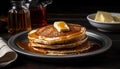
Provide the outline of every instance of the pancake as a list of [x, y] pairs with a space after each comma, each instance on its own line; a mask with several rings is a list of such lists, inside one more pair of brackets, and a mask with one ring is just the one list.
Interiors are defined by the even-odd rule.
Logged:
[[59, 31], [53, 26], [55, 25], [50, 25], [39, 28], [33, 30], [28, 33], [29, 45], [28, 45], [31, 51], [32, 51], [43, 54], [50, 55], [60, 55], [75, 54], [81, 53], [91, 48], [90, 44], [88, 40], [88, 36], [86, 34], [86, 28], [81, 25], [77, 24], [75, 24], [67, 23], [67, 24], [69, 28], [69, 30], [65, 31]]
[[53, 49], [55, 50], [51, 49], [47, 49], [35, 47], [31, 46], [33, 47], [30, 46], [30, 50], [32, 51], [36, 51], [35, 52], [47, 55], [64, 55], [73, 54], [77, 54], [82, 53], [91, 48], [90, 44], [87, 40], [86, 42], [79, 46], [73, 48], [69, 48], [68, 50], [68, 48], [60, 49]]
[[34, 47], [41, 48], [54, 49], [59, 49], [68, 48], [72, 48], [78, 46], [83, 44], [81, 43], [84, 43], [87, 39], [88, 38], [86, 34], [85, 36], [84, 36], [81, 38], [77, 38], [72, 41], [70, 41], [70, 42], [65, 44], [61, 44], [49, 45], [38, 43], [30, 41], [29, 44], [29, 45]]
[[68, 25], [70, 29], [70, 31], [64, 32], [59, 32], [55, 29], [53, 25], [49, 25], [44, 27], [33, 30], [32, 31], [28, 33], [28, 39], [33, 42], [38, 43], [47, 44], [48, 45], [61, 44], [68, 43], [76, 38], [80, 38], [85, 35], [86, 29], [86, 28], [80, 25], [76, 24], [68, 24]]

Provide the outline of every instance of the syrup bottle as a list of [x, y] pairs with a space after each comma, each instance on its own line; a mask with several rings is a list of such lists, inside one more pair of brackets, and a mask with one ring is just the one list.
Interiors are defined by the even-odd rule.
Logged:
[[32, 0], [31, 2], [29, 1], [30, 4], [29, 5], [30, 14], [31, 18], [31, 24], [33, 28], [35, 28], [42, 27], [47, 25], [47, 20], [46, 13], [47, 15], [46, 11], [46, 7], [47, 5], [52, 3], [52, 0]]
[[31, 26], [30, 13], [29, 9], [25, 6], [25, 1], [23, 0], [11, 0], [12, 6], [12, 7], [8, 12], [8, 32], [12, 34], [19, 33], [17, 32], [27, 31], [31, 30]]

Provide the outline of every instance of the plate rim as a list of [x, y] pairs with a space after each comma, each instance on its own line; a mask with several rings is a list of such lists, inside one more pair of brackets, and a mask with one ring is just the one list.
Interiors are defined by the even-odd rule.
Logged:
[[55, 56], [57, 55], [43, 55], [35, 53], [31, 53], [25, 52], [26, 51], [20, 48], [21, 47], [16, 46], [14, 42], [15, 38], [16, 38], [21, 35], [30, 32], [28, 31], [24, 31], [17, 34], [16, 34], [9, 39], [8, 42], [8, 46], [15, 51], [24, 55], [33, 57], [42, 58], [59, 58], [57, 59], [61, 58], [59, 59], [65, 58], [69, 58], [82, 57], [90, 56], [94, 55], [99, 54], [108, 50], [112, 45], [112, 40], [107, 36], [106, 35], [96, 31], [91, 30], [87, 30], [86, 32], [87, 36], [89, 34], [93, 35], [94, 34], [96, 36], [103, 37], [105, 38], [101, 38], [105, 41], [106, 45], [107, 46], [103, 46], [101, 49], [91, 52], [78, 54], [68, 55], [63, 55], [57, 56], [59, 55]]

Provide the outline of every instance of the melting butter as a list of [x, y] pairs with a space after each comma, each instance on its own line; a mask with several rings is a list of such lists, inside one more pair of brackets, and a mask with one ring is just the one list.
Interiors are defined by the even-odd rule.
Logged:
[[66, 22], [62, 21], [55, 21], [54, 24], [54, 26], [57, 30], [59, 32], [69, 31], [70, 30], [69, 27]]

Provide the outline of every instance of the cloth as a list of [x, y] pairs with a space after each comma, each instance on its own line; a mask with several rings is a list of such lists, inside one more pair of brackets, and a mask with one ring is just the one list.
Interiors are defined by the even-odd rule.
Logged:
[[4, 38], [0, 37], [0, 67], [7, 65], [14, 61], [17, 57], [17, 53], [10, 48], [9, 48], [7, 44], [3, 39]]

